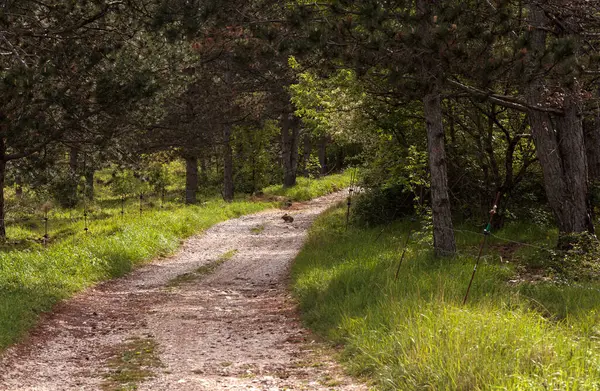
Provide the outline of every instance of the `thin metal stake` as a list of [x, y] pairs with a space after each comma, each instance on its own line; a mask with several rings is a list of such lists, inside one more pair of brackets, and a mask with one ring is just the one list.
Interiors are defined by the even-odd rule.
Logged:
[[124, 217], [125, 197], [126, 196], [122, 196], [121, 199], [121, 216], [122, 218]]
[[48, 217], [48, 212], [46, 209], [44, 212], [44, 219], [45, 233], [43, 239], [44, 237], [44, 246], [47, 246], [49, 240], [48, 227], [49, 218]]
[[142, 216], [143, 210], [143, 193], [140, 193], [139, 200], [139, 204], [140, 216]]
[[[397, 270], [396, 271], [394, 281], [397, 281], [400, 269], [407, 250], [410, 239], [412, 234], [413, 227], [412, 223], [409, 229], [404, 247]], [[416, 220], [412, 220], [411, 223], [415, 221]]]
[[347, 201], [347, 208], [346, 221], [345, 230], [347, 231], [349, 223], [350, 212], [352, 201], [352, 197], [354, 190], [354, 185], [356, 177], [356, 169], [355, 169], [351, 176], [351, 178], [349, 190], [349, 195]]
[[490, 213], [490, 218], [485, 230], [484, 231], [484, 236], [481, 241], [478, 255], [467, 290], [463, 301], [463, 305], [466, 304], [475, 275], [485, 246], [487, 241], [488, 236], [490, 236], [491, 232], [491, 224], [494, 216], [497, 212], [500, 196], [500, 192], [497, 192], [496, 200]]
[[[86, 234], [89, 233], [88, 223], [87, 202], [87, 178], [85, 178], [84, 181], [83, 195], [84, 209], [84, 230]], [[86, 173], [86, 168], [87, 154], [84, 154], [84, 164], [83, 168], [84, 176]]]

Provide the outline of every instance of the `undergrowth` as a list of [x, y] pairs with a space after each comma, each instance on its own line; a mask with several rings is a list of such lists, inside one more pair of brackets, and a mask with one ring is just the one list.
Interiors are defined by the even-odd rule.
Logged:
[[[399, 222], [384, 229], [345, 228], [345, 211], [338, 208], [319, 218], [293, 268], [293, 291], [299, 300], [304, 321], [314, 330], [335, 344], [343, 346], [342, 359], [353, 374], [368, 377], [382, 390], [600, 390], [600, 283], [563, 280], [533, 281], [518, 277], [520, 268], [515, 264], [521, 251], [528, 252], [528, 248], [510, 248], [510, 258], [497, 238], [491, 241], [489, 254], [480, 265], [466, 307], [461, 304], [473, 269], [474, 257], [466, 254], [450, 259], [434, 259], [429, 247], [415, 240], [410, 244], [396, 282], [394, 276], [410, 222]], [[514, 240], [535, 240], [554, 242], [552, 237], [522, 223], [519, 229], [509, 227], [497, 235]], [[480, 237], [461, 233], [457, 239], [461, 253], [471, 253]]]

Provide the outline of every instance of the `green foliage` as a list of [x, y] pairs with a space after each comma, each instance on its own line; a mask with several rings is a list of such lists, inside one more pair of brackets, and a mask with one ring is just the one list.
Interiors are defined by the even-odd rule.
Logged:
[[414, 214], [414, 209], [413, 194], [407, 190], [405, 186], [399, 185], [389, 187], [368, 189], [365, 193], [359, 195], [353, 203], [351, 216], [354, 222], [360, 225], [373, 226], [389, 223], [393, 221]]
[[236, 167], [234, 169], [235, 176], [234, 181], [234, 187], [238, 192], [251, 194], [275, 182], [281, 175], [281, 170], [276, 163], [278, 156], [278, 152], [273, 146], [273, 141], [277, 138], [280, 133], [280, 129], [274, 121], [267, 121], [263, 127], [237, 127], [233, 133], [232, 147], [233, 147]]
[[71, 208], [76, 206], [79, 201], [79, 189], [81, 178], [68, 170], [57, 173], [51, 178], [47, 187], [49, 193], [58, 203], [62, 208]]
[[559, 236], [558, 245], [558, 249], [552, 252], [548, 259], [549, 266], [563, 277], [571, 280], [596, 281], [600, 280], [600, 242], [596, 236], [587, 232], [575, 234], [565, 235]]
[[[298, 83], [290, 86], [291, 100], [297, 108], [296, 115], [303, 119], [303, 123], [317, 135], [329, 134], [334, 136], [338, 139], [352, 140], [355, 135], [360, 132], [358, 128], [361, 115], [360, 108], [365, 95], [361, 88], [361, 84], [357, 82], [356, 74], [351, 69], [342, 69], [326, 78], [321, 78], [310, 72], [303, 72], [298, 75]], [[292, 57], [289, 62], [292, 69], [299, 70], [301, 65]], [[356, 132], [349, 132], [353, 128]]]
[[140, 174], [130, 170], [124, 170], [122, 171], [117, 171], [113, 172], [111, 185], [112, 191], [115, 196], [129, 196], [138, 194], [149, 190], [149, 185], [143, 176]]
[[[472, 270], [473, 257], [460, 256], [455, 259], [435, 259], [428, 248], [416, 243], [409, 245], [397, 282], [393, 279], [410, 222], [397, 222], [382, 233], [380, 229], [344, 229], [344, 209], [336, 209], [317, 220], [310, 233], [308, 241], [293, 267], [293, 290], [300, 303], [304, 321], [320, 334], [343, 347], [343, 361], [352, 373], [369, 377], [382, 390], [547, 390], [598, 390], [600, 347], [598, 342], [600, 315], [600, 286], [597, 281], [567, 285], [550, 282], [510, 283], [516, 271], [513, 265], [497, 261], [497, 256], [485, 257], [477, 273], [468, 305], [463, 307], [462, 301]], [[498, 235], [513, 237], [521, 232], [536, 237], [538, 228], [521, 225]], [[478, 236], [458, 241], [462, 250], [477, 243]]]

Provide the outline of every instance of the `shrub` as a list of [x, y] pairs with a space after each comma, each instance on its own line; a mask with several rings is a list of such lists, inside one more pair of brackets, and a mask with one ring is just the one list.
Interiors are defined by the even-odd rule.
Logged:
[[386, 224], [390, 222], [414, 213], [414, 196], [402, 185], [396, 185], [386, 188], [376, 188], [370, 189], [356, 198], [352, 210], [353, 222], [367, 226]]

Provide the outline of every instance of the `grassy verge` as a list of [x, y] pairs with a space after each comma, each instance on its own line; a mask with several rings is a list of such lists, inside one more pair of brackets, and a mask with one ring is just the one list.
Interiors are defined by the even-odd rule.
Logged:
[[[293, 267], [293, 289], [300, 302], [304, 319], [310, 327], [336, 344], [343, 345], [343, 360], [354, 374], [370, 377], [381, 390], [600, 390], [600, 282], [572, 283], [512, 281], [519, 270], [515, 264], [506, 262], [505, 250], [492, 242], [493, 250], [480, 266], [467, 306], [461, 304], [473, 269], [474, 258], [470, 256], [441, 260], [432, 257], [428, 246], [415, 242], [410, 246], [396, 282], [394, 276], [410, 222], [398, 223], [385, 230], [378, 240], [381, 229], [344, 229], [344, 210], [335, 209], [320, 218], [313, 227], [308, 241]], [[551, 241], [534, 227], [523, 225], [518, 229], [510, 228], [498, 235], [511, 238], [534, 238]], [[478, 238], [462, 234], [458, 239], [461, 249], [470, 254]]]
[[28, 329], [34, 325], [40, 313], [50, 310], [55, 303], [97, 282], [123, 275], [138, 265], [157, 256], [170, 254], [179, 246], [182, 239], [197, 233], [220, 221], [265, 209], [274, 205], [269, 203], [236, 202], [229, 204], [219, 201], [211, 201], [202, 206], [191, 206], [162, 210], [147, 211], [141, 216], [133, 214], [125, 218], [113, 217], [91, 222], [88, 235], [81, 230], [73, 231], [67, 236], [46, 248], [37, 243], [25, 249], [16, 248], [0, 252], [0, 349], [14, 342]]
[[[155, 257], [172, 253], [180, 244], [182, 239], [198, 233], [218, 222], [275, 206], [275, 203], [238, 200], [230, 204], [217, 200], [209, 200], [201, 206], [182, 206], [172, 202], [163, 203], [160, 199], [144, 199], [140, 216], [138, 200], [130, 199], [125, 205], [125, 215], [121, 216], [121, 199], [106, 197], [90, 205], [88, 209], [88, 234], [84, 232], [83, 209], [66, 210], [55, 208], [51, 210], [49, 228], [50, 244], [44, 248], [40, 239], [44, 232], [39, 209], [37, 218], [20, 224], [12, 223], [8, 226], [8, 241], [0, 245], [0, 350], [15, 342], [36, 323], [39, 314], [50, 310], [54, 304], [98, 282], [123, 275], [139, 265]], [[343, 174], [310, 181], [310, 186], [302, 187], [305, 179], [299, 178], [299, 186], [286, 190], [281, 194], [297, 194], [291, 197], [318, 197], [348, 185], [350, 174]]]
[[296, 186], [286, 188], [281, 185], [269, 186], [262, 191], [267, 196], [276, 196], [285, 197], [293, 201], [304, 201], [337, 191], [349, 186], [352, 178], [352, 171], [350, 169], [341, 174], [331, 175], [317, 179], [298, 177]]

